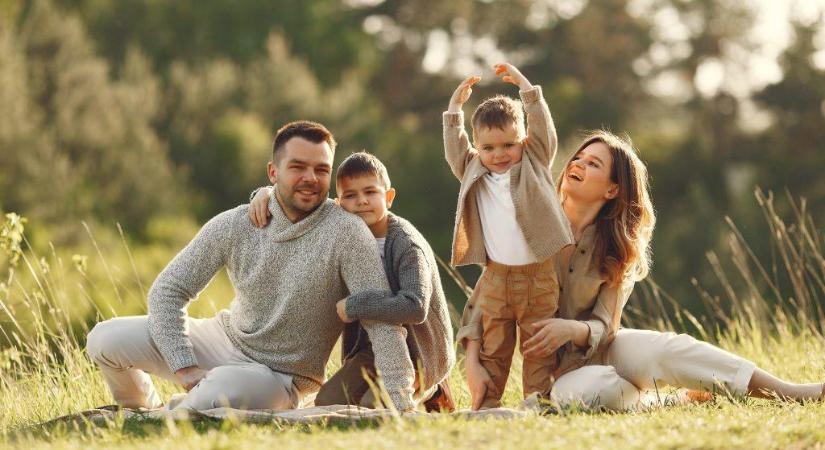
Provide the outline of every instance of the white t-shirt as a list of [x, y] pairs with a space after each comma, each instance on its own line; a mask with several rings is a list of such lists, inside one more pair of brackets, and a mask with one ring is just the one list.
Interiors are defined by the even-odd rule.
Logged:
[[530, 249], [516, 219], [515, 210], [510, 191], [510, 170], [502, 174], [490, 173], [483, 176], [479, 183], [477, 201], [483, 231], [484, 243], [488, 258], [499, 263], [509, 265], [523, 265], [537, 262]]
[[383, 264], [385, 257], [385, 244], [386, 238], [376, 238], [376, 243], [379, 254]]

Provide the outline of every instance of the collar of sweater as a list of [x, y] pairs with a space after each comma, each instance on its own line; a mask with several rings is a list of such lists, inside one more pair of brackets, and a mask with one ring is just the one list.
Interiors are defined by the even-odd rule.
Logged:
[[275, 242], [283, 242], [299, 238], [312, 229], [326, 218], [335, 206], [335, 202], [328, 198], [324, 200], [318, 208], [303, 219], [293, 224], [286, 215], [275, 197], [276, 187], [270, 197], [268, 208], [272, 218], [268, 227], [274, 235], [272, 237]]

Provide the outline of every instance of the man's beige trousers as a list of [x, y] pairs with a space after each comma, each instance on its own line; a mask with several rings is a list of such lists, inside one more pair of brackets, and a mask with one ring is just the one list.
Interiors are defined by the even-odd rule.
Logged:
[[[226, 406], [242, 409], [292, 409], [298, 406], [300, 396], [289, 375], [277, 372], [251, 359], [234, 347], [217, 318], [205, 319], [186, 319], [186, 327], [200, 368], [209, 372], [174, 408], [203, 410]], [[156, 408], [163, 404], [148, 374], [152, 374], [173, 381], [177, 381], [150, 336], [148, 329], [147, 316], [131, 316], [111, 319], [97, 324], [88, 335], [87, 353], [100, 368], [116, 402], [125, 407], [137, 407]]]

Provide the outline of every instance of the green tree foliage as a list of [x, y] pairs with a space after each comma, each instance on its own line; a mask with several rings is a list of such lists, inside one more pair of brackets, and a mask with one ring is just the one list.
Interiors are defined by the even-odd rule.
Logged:
[[[760, 51], [756, 5], [730, 0], [552, 0], [318, 0], [303, 2], [252, 0], [246, 2], [174, 0], [0, 0], [0, 208], [29, 216], [31, 227], [51, 239], [71, 239], [80, 220], [123, 222], [128, 233], [154, 241], [166, 239], [176, 219], [203, 221], [217, 212], [245, 201], [250, 190], [266, 182], [264, 171], [274, 130], [285, 122], [303, 117], [329, 125], [340, 144], [336, 160], [363, 148], [385, 160], [399, 196], [393, 210], [415, 221], [443, 257], [449, 254], [457, 185], [442, 159], [441, 114], [456, 83], [472, 72], [485, 77], [465, 111], [495, 92], [516, 96], [515, 88], [495, 80], [488, 66], [505, 58], [519, 65], [534, 83], [543, 85], [562, 143], [559, 161], [575, 148], [581, 130], [599, 127], [630, 133], [649, 166], [659, 220], [654, 242], [654, 278], [684, 304], [695, 304], [691, 277], [707, 282], [714, 278], [704, 252], [724, 242], [724, 215], [736, 216], [750, 242], [764, 230], [751, 196], [755, 184], [808, 197], [814, 220], [825, 220], [825, 185], [819, 175], [823, 166], [825, 76], [811, 59], [822, 50], [822, 20], [794, 24], [795, 39], [780, 58], [782, 76], [767, 86], [751, 84], [749, 57]], [[745, 127], [753, 110], [768, 118], [761, 128]], [[768, 243], [754, 251], [769, 254]]]
[[2, 200], [5, 209], [18, 211], [38, 222], [68, 225], [52, 228], [56, 240], [70, 239], [80, 219], [118, 220], [139, 232], [150, 217], [173, 210], [175, 199], [166, 192], [183, 190], [168, 159], [165, 144], [158, 139], [152, 124], [159, 112], [160, 87], [147, 60], [138, 49], [130, 51], [123, 65], [120, 77], [114, 78], [106, 61], [97, 56], [79, 18], [62, 13], [46, 1], [35, 1], [22, 11], [18, 26], [3, 29], [0, 46], [3, 53], [3, 77], [8, 80], [2, 89], [4, 116], [10, 118], [0, 130], [4, 162]]

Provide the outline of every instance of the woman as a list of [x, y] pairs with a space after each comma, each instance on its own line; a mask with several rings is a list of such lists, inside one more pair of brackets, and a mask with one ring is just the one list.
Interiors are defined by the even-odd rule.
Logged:
[[[649, 197], [647, 169], [628, 142], [606, 131], [596, 131], [587, 137], [565, 166], [556, 186], [577, 244], [558, 253], [559, 288], [560, 292], [558, 318], [547, 319], [537, 324], [535, 335], [521, 345], [524, 356], [557, 358], [559, 364], [549, 398], [560, 403], [581, 402], [588, 406], [619, 410], [640, 406], [640, 391], [660, 388], [665, 385], [688, 388], [694, 397], [721, 388], [731, 393], [756, 397], [776, 397], [799, 400], [820, 399], [825, 395], [824, 383], [794, 384], [777, 378], [749, 361], [686, 335], [619, 328], [622, 311], [635, 283], [647, 275], [650, 264], [650, 241], [655, 222], [654, 211]], [[467, 340], [465, 367], [475, 410], [480, 406], [490, 379], [478, 361], [480, 340]], [[476, 330], [459, 334], [476, 335], [480, 332], [471, 298], [466, 309], [462, 328]]]

